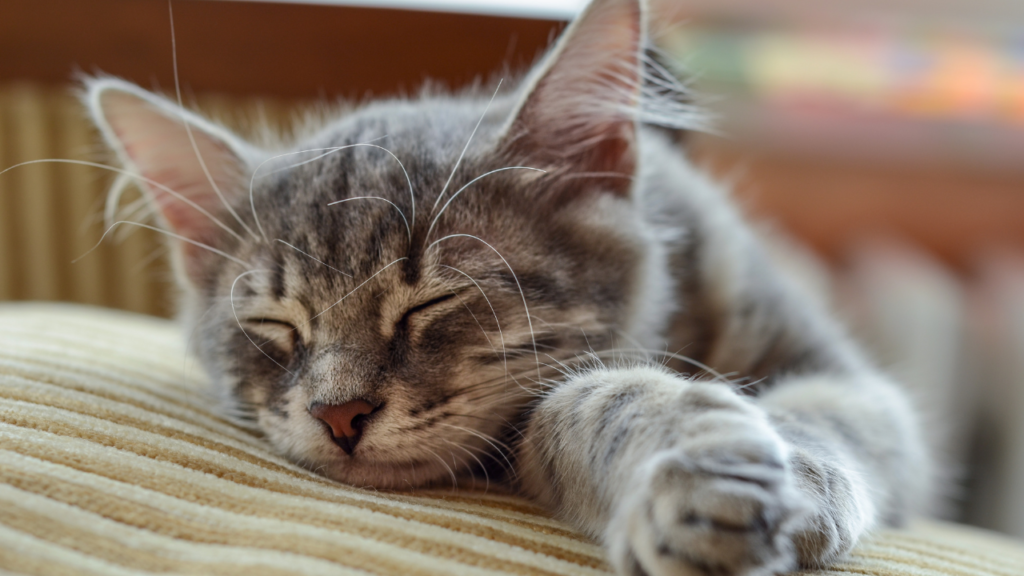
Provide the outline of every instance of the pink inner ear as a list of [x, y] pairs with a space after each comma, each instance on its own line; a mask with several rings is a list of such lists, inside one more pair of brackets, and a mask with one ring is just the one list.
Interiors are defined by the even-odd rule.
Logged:
[[[123, 152], [129, 165], [147, 180], [140, 183], [152, 199], [171, 232], [192, 242], [216, 247], [223, 232], [215, 217], [228, 226], [228, 210], [218, 191], [228, 200], [244, 191], [243, 162], [220, 130], [160, 98], [129, 86], [108, 85], [100, 87], [97, 96], [100, 113], [110, 129], [108, 133]], [[179, 242], [184, 272], [193, 282], [201, 282], [205, 273], [208, 251], [189, 242]], [[193, 139], [189, 138], [184, 122], [185, 117], [189, 120]]]
[[618, 134], [608, 134], [596, 143], [594, 147], [594, 158], [589, 164], [599, 173], [619, 173], [625, 175], [632, 175], [636, 168], [635, 149], [635, 136], [633, 132], [633, 126], [619, 126]]
[[[225, 198], [238, 193], [242, 162], [225, 141], [197, 125], [191, 125], [194, 147], [182, 118], [183, 112], [169, 104], [147, 99], [139, 95], [110, 88], [101, 95], [101, 106], [105, 118], [135, 169], [145, 178], [159, 184], [142, 183], [173, 232], [198, 242], [210, 243], [218, 231], [215, 223], [208, 216], [164, 189], [168, 188], [214, 215], [225, 213], [224, 204], [211, 183], [211, 177]], [[196, 153], [201, 156], [209, 173], [208, 177]]]
[[619, 181], [612, 192], [627, 194], [629, 189], [628, 178], [635, 170], [635, 123], [641, 85], [640, 47], [642, 39], [642, 16], [638, 1], [596, 0], [567, 32], [556, 48], [549, 66], [520, 107], [510, 135], [514, 152], [535, 157], [570, 173], [619, 174], [620, 178], [609, 178], [608, 183]]

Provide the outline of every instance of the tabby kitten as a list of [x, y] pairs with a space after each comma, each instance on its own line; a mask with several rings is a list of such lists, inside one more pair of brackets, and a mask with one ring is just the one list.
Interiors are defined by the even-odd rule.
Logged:
[[690, 166], [662, 129], [692, 127], [695, 117], [674, 93], [678, 86], [645, 53], [644, 7], [638, 0], [596, 0], [516, 90], [378, 101], [321, 126], [316, 133], [283, 150], [263, 150], [170, 102], [123, 81], [99, 78], [88, 84], [88, 103], [99, 127], [153, 202], [172, 240], [182, 291], [182, 314], [199, 357], [230, 410], [250, 415], [277, 448], [296, 461], [343, 483], [394, 489], [447, 483], [508, 468], [509, 483], [606, 545], [620, 574], [763, 574], [830, 564], [875, 525], [898, 523], [916, 503], [926, 464], [913, 411], [902, 393], [873, 368], [826, 315], [796, 293], [766, 259], [753, 235], [719, 188]]

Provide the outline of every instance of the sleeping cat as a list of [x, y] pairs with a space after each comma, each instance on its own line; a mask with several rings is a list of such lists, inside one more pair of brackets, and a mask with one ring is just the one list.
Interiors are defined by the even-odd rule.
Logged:
[[605, 544], [615, 569], [622, 574], [766, 574], [832, 563], [875, 525], [899, 523], [920, 498], [927, 464], [912, 409], [899, 390], [871, 366], [828, 317], [796, 292], [765, 258], [757, 240], [718, 187], [690, 165], [663, 128], [690, 128], [697, 118], [678, 96], [678, 85], [645, 52], [644, 7], [638, 0], [596, 0], [516, 89], [377, 101], [323, 125], [314, 134], [282, 150], [263, 150], [170, 102], [123, 81], [99, 78], [88, 83], [88, 106], [109, 143], [147, 192], [172, 240], [182, 292], [182, 313], [197, 354], [230, 411], [249, 415], [287, 457], [344, 483], [394, 489], [443, 484], [507, 469], [506, 482]]

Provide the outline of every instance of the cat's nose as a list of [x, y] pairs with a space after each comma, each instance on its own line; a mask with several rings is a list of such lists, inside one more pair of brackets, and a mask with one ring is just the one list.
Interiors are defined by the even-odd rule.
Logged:
[[363, 400], [353, 400], [340, 405], [315, 403], [308, 409], [312, 416], [324, 422], [329, 427], [333, 441], [347, 453], [351, 455], [362, 435], [362, 427], [366, 417], [377, 409], [373, 404]]

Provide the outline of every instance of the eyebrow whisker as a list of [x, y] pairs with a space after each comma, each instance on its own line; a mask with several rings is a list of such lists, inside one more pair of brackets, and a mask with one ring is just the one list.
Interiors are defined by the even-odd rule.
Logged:
[[245, 276], [258, 272], [269, 272], [269, 270], [263, 269], [257, 269], [244, 272], [235, 278], [232, 284], [229, 296], [231, 306], [234, 317], [239, 328], [254, 347], [275, 364], [286, 372], [294, 376], [294, 374], [275, 360], [254, 341], [245, 330], [241, 323], [236, 310], [234, 298], [234, 291], [238, 281]]
[[412, 235], [410, 225], [403, 211], [393, 202], [382, 197], [376, 196], [358, 196], [356, 197], [348, 198], [328, 203], [327, 206], [332, 206], [354, 200], [367, 199], [371, 199], [380, 200], [386, 202], [392, 206], [398, 211], [404, 222], [406, 227], [409, 241], [411, 246], [412, 240]]
[[276, 241], [287, 246], [324, 266], [333, 270], [345, 276], [350, 278], [354, 278], [352, 275], [342, 271], [318, 259], [310, 254], [287, 242], [281, 239], [276, 239]]
[[444, 205], [434, 218], [426, 234], [425, 239], [429, 240], [430, 234], [441, 216], [452, 202], [465, 190], [470, 186], [480, 180], [490, 175], [507, 170], [518, 169], [522, 169], [540, 172], [546, 174], [547, 171], [536, 168], [524, 166], [512, 166], [493, 170], [483, 174], [475, 178], [466, 184], [455, 193]]
[[396, 263], [408, 259], [408, 257], [403, 257], [395, 260], [383, 267], [356, 287], [343, 296], [343, 297], [330, 306], [311, 318], [304, 325], [311, 322], [339, 304], [374, 278]]
[[437, 198], [431, 210], [435, 210], [438, 204], [444, 196], [446, 191], [474, 137], [481, 124], [500, 89], [503, 79], [501, 79], [496, 87], [495, 91], [485, 108], [469, 137], [464, 147], [445, 184]]

